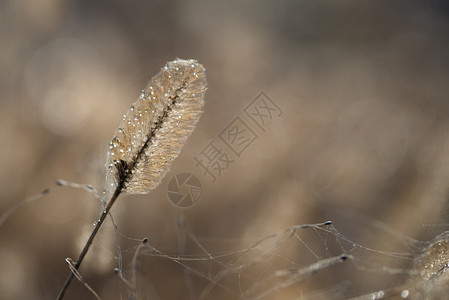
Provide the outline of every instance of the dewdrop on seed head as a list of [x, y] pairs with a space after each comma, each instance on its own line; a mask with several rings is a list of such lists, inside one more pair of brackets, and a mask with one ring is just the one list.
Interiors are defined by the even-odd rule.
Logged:
[[166, 64], [157, 75], [152, 78], [146, 88], [142, 90], [137, 100], [132, 104], [122, 120], [109, 145], [106, 167], [106, 190], [109, 194], [120, 186], [123, 191], [133, 194], [138, 193], [147, 193], [158, 185], [168, 170], [172, 162], [178, 155], [187, 138], [192, 132], [203, 110], [206, 87], [205, 68], [195, 60], [187, 60], [177, 59]]

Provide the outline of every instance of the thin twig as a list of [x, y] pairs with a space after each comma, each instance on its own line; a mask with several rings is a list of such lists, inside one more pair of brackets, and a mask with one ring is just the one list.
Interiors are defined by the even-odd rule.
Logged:
[[[60, 186], [71, 187], [83, 190], [93, 194], [96, 198], [96, 199], [100, 200], [105, 209], [108, 203], [101, 197], [97, 191], [92, 185], [88, 184], [80, 184], [75, 182], [71, 182], [64, 180], [60, 179], [56, 181], [56, 184]], [[116, 241], [117, 252], [118, 262], [118, 269], [121, 275], [122, 271], [122, 259], [118, 230], [113, 217], [110, 213], [110, 217], [113, 228]], [[122, 284], [121, 277], [119, 277], [120, 282], [119, 285], [120, 295], [120, 299], [122, 299]]]
[[95, 297], [99, 300], [101, 300], [101, 298], [93, 289], [82, 277], [81, 275], [75, 267], [74, 268], [73, 260], [69, 258], [66, 258], [66, 261], [72, 273]]
[[18, 203], [4, 213], [0, 216], [0, 226], [4, 225], [3, 224], [14, 212], [25, 204], [40, 198], [50, 192], [50, 190], [49, 188], [37, 194], [23, 200]]
[[[111, 213], [110, 216], [110, 217], [113, 228], [116, 241], [117, 253], [118, 267], [118, 271], [121, 276], [122, 273], [122, 257], [120, 244], [119, 239], [119, 233], [117, 227], [117, 226]], [[122, 299], [122, 282], [121, 278], [123, 277], [119, 277], [119, 283], [120, 299]]]
[[[111, 198], [108, 202], [108, 204], [103, 212], [94, 229], [79, 257], [76, 263], [73, 267], [77, 270], [81, 264], [91, 245], [98, 231], [103, 223], [111, 208], [120, 194], [123, 188], [123, 184], [121, 181], [117, 187], [114, 193]], [[63, 298], [66, 290], [70, 284], [73, 278], [74, 274], [75, 273], [71, 272], [68, 277], [66, 281], [57, 298], [59, 300]]]
[[128, 287], [129, 293], [129, 298], [132, 299], [137, 299], [135, 293], [136, 295], [137, 283], [137, 262], [138, 254], [139, 256], [141, 250], [145, 245], [148, 241], [148, 238], [143, 238], [139, 246], [137, 247], [132, 259], [131, 264], [132, 268], [131, 279], [127, 280], [123, 275], [117, 267], [115, 271], [118, 275], [122, 283], [123, 282]]

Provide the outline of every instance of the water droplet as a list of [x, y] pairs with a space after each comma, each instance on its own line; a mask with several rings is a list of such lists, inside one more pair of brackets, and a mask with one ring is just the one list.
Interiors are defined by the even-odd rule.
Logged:
[[134, 111], [134, 106], [130, 106], [130, 111]]
[[93, 226], [96, 226], [98, 224], [95, 222], [93, 222]]
[[407, 290], [403, 290], [401, 293], [401, 297], [403, 298], [407, 298], [409, 295], [409, 291]]
[[114, 137], [112, 140], [112, 143], [113, 147], [116, 147], [120, 145], [120, 139], [118, 137]]

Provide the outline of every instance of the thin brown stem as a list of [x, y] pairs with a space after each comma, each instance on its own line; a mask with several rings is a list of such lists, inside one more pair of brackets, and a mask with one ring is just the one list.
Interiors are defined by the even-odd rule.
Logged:
[[[74, 264], [74, 269], [77, 270], [81, 264], [91, 245], [96, 235], [104, 221], [109, 212], [111, 208], [122, 191], [124, 185], [119, 184], [116, 189], [114, 193], [108, 203], [96, 225], [93, 231], [85, 245], [75, 265]], [[63, 298], [66, 291], [72, 280], [74, 276], [74, 272], [70, 272], [70, 273], [66, 281], [57, 298], [59, 300]]]

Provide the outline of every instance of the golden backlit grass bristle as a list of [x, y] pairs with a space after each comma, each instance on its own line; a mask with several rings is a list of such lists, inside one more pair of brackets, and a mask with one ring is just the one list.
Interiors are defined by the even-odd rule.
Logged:
[[[184, 60], [178, 59], [168, 63], [149, 83], [140, 96], [130, 107], [119, 126], [110, 144], [107, 162], [107, 189], [114, 190], [120, 180], [125, 180], [123, 191], [130, 193], [146, 193], [157, 186], [169, 168], [172, 161], [179, 155], [181, 148], [193, 130], [203, 110], [206, 86], [205, 69], [196, 60]], [[126, 174], [119, 174], [122, 170]]]

